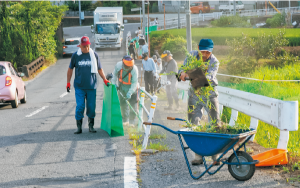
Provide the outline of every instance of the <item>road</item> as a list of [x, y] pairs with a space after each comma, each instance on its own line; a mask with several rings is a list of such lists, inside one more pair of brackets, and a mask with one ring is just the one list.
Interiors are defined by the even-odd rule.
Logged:
[[[93, 134], [88, 132], [87, 117], [84, 118], [83, 125], [83, 133], [79, 135], [72, 134], [76, 130], [75, 111], [75, 98], [74, 89], [72, 89], [70, 94], [66, 94], [66, 74], [70, 61], [70, 57], [62, 59], [59, 59], [55, 65], [48, 68], [36, 78], [27, 84], [27, 103], [19, 105], [18, 109], [12, 109], [10, 105], [0, 105], [0, 123], [1, 127], [0, 158], [1, 169], [0, 176], [0, 187], [96, 187], [114, 187], [118, 188], [124, 186], [124, 157], [134, 157], [130, 152], [130, 147], [127, 137], [122, 137], [110, 138], [106, 132], [100, 130], [100, 126], [102, 110], [103, 82], [98, 75], [99, 84], [97, 90], [95, 127], [98, 133]], [[120, 51], [115, 49], [102, 51], [97, 51], [104, 69], [106, 73], [112, 72], [116, 62], [121, 60], [125, 53], [124, 45]], [[73, 27], [64, 29], [65, 37], [70, 37], [87, 35], [92, 38], [89, 27]], [[125, 25], [125, 33], [129, 30], [134, 30], [134, 25]]]
[[[83, 133], [79, 135], [72, 134], [76, 130], [75, 117], [75, 96], [73, 87], [70, 94], [66, 94], [66, 75], [70, 57], [63, 59], [59, 59], [55, 65], [48, 68], [33, 80], [27, 83], [27, 91], [28, 103], [19, 105], [18, 109], [12, 109], [10, 105], [0, 105], [0, 124], [1, 128], [0, 157], [0, 187], [84, 187], [123, 188], [127, 177], [125, 160], [133, 156], [130, 151], [131, 147], [127, 136], [112, 138], [105, 132], [100, 129], [102, 110], [103, 84], [98, 76], [97, 102], [95, 123], [96, 133], [88, 133], [87, 116], [83, 122]], [[287, 187], [282, 178], [276, 174], [269, 175], [258, 169], [252, 179], [246, 182], [240, 182], [231, 177], [226, 166], [214, 176], [205, 175], [202, 179], [195, 181], [189, 176], [182, 152], [176, 135], [167, 133], [167, 138], [161, 141], [168, 145], [174, 151], [162, 152], [154, 155], [142, 156], [143, 162], [140, 166], [141, 187], [245, 187]], [[157, 103], [154, 121], [165, 125], [175, 130], [180, 128], [179, 124], [165, 120], [167, 116], [180, 117], [185, 118], [185, 104], [180, 104], [184, 107], [179, 111], [166, 111], [162, 108], [167, 107], [166, 96], [161, 94]], [[96, 50], [106, 73], [112, 72], [116, 62], [121, 60], [125, 53], [124, 45], [121, 50]], [[65, 37], [73, 37], [86, 35], [92, 38], [89, 27], [70, 27], [64, 29]], [[139, 24], [125, 25], [125, 34], [129, 31], [134, 32]], [[165, 133], [159, 128], [151, 129], [160, 134]], [[137, 66], [141, 67], [141, 61], [136, 61]], [[161, 142], [154, 139], [150, 142]], [[191, 153], [187, 154], [191, 160]], [[197, 166], [196, 171], [201, 171]]]

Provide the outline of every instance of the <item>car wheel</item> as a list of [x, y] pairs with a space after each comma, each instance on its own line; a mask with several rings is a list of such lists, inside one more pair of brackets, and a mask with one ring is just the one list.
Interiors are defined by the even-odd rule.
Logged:
[[118, 47], [117, 50], [120, 50], [121, 48], [122, 47]]
[[19, 101], [23, 104], [27, 102], [27, 100], [26, 89], [24, 89], [24, 98]]
[[15, 100], [11, 102], [12, 109], [13, 108], [17, 108], [18, 106], [19, 101], [18, 96], [17, 90], [15, 93]]

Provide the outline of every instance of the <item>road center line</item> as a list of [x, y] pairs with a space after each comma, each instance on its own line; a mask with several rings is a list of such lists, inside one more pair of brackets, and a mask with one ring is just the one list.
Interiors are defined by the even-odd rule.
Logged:
[[24, 117], [30, 117], [42, 111], [47, 108], [49, 107], [47, 106], [45, 106], [37, 110], [26, 116]]
[[136, 165], [136, 158], [135, 156], [133, 157], [125, 157], [124, 160], [124, 188], [138, 188], [137, 176]]
[[63, 93], [60, 97], [61, 98], [62, 98], [68, 94], [68, 92]]

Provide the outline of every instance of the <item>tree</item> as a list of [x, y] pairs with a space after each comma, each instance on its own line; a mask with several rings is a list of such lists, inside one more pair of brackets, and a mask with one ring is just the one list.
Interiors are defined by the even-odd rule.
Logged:
[[[79, 2], [77, 1], [75, 1], [75, 3], [72, 1], [67, 1], [67, 3], [66, 3], [70, 10], [75, 11], [79, 11]], [[90, 10], [92, 7], [92, 2], [90, 1], [81, 1], [81, 11]]]

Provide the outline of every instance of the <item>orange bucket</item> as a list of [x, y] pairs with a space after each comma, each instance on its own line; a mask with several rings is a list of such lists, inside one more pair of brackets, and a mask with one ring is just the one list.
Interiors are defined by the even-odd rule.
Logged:
[[252, 156], [253, 160], [259, 160], [259, 163], [254, 166], [267, 166], [280, 165], [284, 165], [288, 163], [287, 153], [288, 151], [284, 149], [273, 149], [268, 151]]

